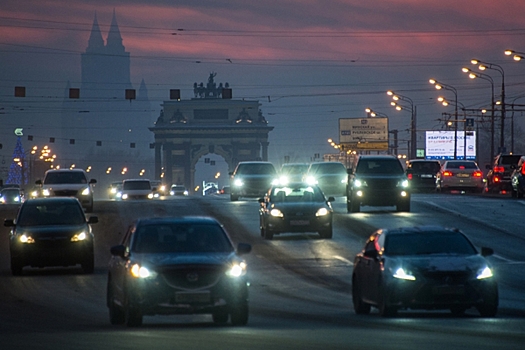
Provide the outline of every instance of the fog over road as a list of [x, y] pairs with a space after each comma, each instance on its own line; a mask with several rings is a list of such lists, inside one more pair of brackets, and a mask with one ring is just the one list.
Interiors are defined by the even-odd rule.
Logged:
[[[266, 349], [270, 348], [303, 349], [347, 349], [351, 348], [382, 349], [487, 349], [491, 348], [521, 349], [525, 341], [525, 271], [525, 225], [523, 221], [524, 201], [501, 197], [492, 198], [451, 194], [414, 194], [411, 213], [397, 213], [391, 208], [363, 208], [361, 213], [347, 214], [343, 196], [335, 201], [334, 236], [331, 240], [320, 239], [317, 234], [282, 234], [267, 242], [259, 235], [258, 202], [254, 199], [230, 202], [228, 196], [180, 197], [163, 200], [128, 202], [96, 201], [94, 215], [99, 216], [99, 223], [92, 225], [96, 236], [96, 269], [93, 275], [84, 275], [79, 268], [25, 269], [22, 277], [12, 277], [9, 268], [8, 229], [2, 226], [0, 230], [0, 336], [2, 349], [189, 349]], [[128, 225], [134, 218], [167, 215], [212, 215], [223, 223], [235, 242], [246, 242], [253, 245], [252, 253], [247, 256], [250, 280], [250, 319], [246, 327], [216, 326], [209, 315], [145, 316], [142, 328], [131, 328], [110, 325], [105, 300], [109, 248], [119, 242]], [[462, 317], [453, 316], [450, 312], [402, 311], [394, 318], [381, 318], [375, 309], [370, 315], [355, 315], [351, 300], [351, 275], [354, 255], [361, 250], [368, 235], [376, 228], [436, 224], [461, 228], [477, 246], [494, 247], [495, 255], [490, 257], [500, 284], [500, 309], [496, 318], [481, 318], [475, 310], [470, 310]], [[0, 206], [0, 219], [11, 218], [16, 215], [16, 206]]]

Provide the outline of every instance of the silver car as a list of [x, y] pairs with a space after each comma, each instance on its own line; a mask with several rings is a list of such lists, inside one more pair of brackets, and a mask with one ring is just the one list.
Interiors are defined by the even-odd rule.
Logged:
[[453, 190], [462, 191], [467, 191], [477, 193], [482, 193], [484, 189], [484, 179], [483, 174], [476, 162], [465, 160], [451, 160], [444, 162], [440, 170], [437, 174], [436, 181], [436, 190], [439, 192], [449, 192]]

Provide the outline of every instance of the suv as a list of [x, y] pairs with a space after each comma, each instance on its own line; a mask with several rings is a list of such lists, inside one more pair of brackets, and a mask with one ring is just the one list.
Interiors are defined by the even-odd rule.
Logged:
[[317, 162], [311, 164], [305, 177], [305, 181], [308, 183], [314, 183], [318, 185], [326, 196], [341, 196], [345, 195], [347, 180], [347, 169], [341, 162]]
[[347, 212], [360, 212], [360, 205], [381, 206], [396, 206], [397, 211], [410, 211], [410, 199], [409, 184], [402, 165], [400, 161], [393, 156], [385, 155], [379, 155], [375, 156], [359, 156], [354, 166], [348, 170], [347, 201]]
[[87, 212], [93, 212], [93, 186], [97, 182], [94, 178], [88, 181], [86, 172], [81, 169], [54, 169], [45, 171], [44, 180], [37, 180], [35, 183], [41, 187], [41, 191], [40, 196], [45, 197], [76, 197]]
[[231, 201], [236, 201], [241, 197], [262, 197], [268, 191], [271, 186], [273, 181], [277, 178], [277, 173], [272, 163], [264, 161], [246, 161], [244, 162], [239, 162], [233, 173], [230, 173], [230, 180], [231, 184], [230, 191], [230, 197]]
[[439, 161], [435, 160], [413, 159], [408, 162], [406, 172], [407, 177], [411, 190], [430, 191], [435, 191], [436, 187], [436, 174], [440, 171], [441, 165]]
[[511, 177], [513, 170], [511, 167], [517, 165], [522, 155], [508, 154], [500, 154], [495, 157], [494, 161], [493, 166], [487, 165], [486, 167], [489, 171], [486, 176], [485, 193], [498, 193], [502, 191], [508, 191], [512, 190]]
[[151, 185], [150, 180], [146, 179], [127, 179], [123, 181], [121, 194], [120, 195], [120, 199], [124, 200], [141, 199], [150, 199], [154, 198], [154, 191]]

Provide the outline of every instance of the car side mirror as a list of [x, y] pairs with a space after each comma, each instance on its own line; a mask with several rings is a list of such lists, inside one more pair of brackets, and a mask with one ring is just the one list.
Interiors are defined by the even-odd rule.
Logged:
[[327, 202], [334, 202], [335, 201], [335, 197], [331, 196], [329, 196], [327, 200]]
[[351, 175], [354, 174], [353, 169], [351, 168], [347, 168], [347, 174]]
[[97, 180], [95, 179], [91, 179], [89, 182], [89, 184], [96, 184], [97, 182]]
[[96, 216], [90, 216], [87, 222], [90, 224], [94, 224], [99, 222], [98, 217]]
[[38, 179], [40, 180], [36, 180], [35, 183], [36, 185], [40, 185], [41, 187], [42, 183], [42, 180]]
[[118, 256], [122, 258], [126, 257], [125, 256], [126, 249], [124, 245], [115, 245], [117, 246], [112, 246], [110, 249], [111, 254], [114, 256]]
[[488, 171], [489, 170], [491, 169], [491, 165], [487, 164], [486, 163], [485, 167]]
[[262, 197], [258, 199], [258, 202], [262, 204], [265, 203], [265, 199], [266, 198]]
[[240, 255], [247, 254], [251, 252], [252, 247], [250, 244], [244, 243], [239, 243], [237, 249], [237, 254]]
[[12, 227], [15, 226], [14, 221], [13, 219], [5, 219], [4, 222], [4, 226], [8, 227]]
[[488, 256], [490, 256], [494, 254], [494, 250], [491, 248], [486, 247], [482, 247], [481, 250], [481, 255], [485, 257]]
[[373, 250], [368, 250], [364, 252], [364, 256], [367, 257], [371, 258], [376, 259], [379, 257], [379, 253], [375, 249]]

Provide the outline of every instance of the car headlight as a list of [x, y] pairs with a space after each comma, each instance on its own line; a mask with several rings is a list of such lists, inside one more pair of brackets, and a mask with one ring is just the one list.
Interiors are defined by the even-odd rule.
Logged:
[[82, 195], [86, 196], [90, 194], [90, 192], [91, 192], [89, 187], [88, 187], [84, 189], [83, 189], [81, 193], [81, 195]]
[[23, 234], [19, 236], [19, 240], [21, 243], [28, 244], [35, 243], [34, 239], [29, 235]]
[[406, 179], [404, 180], [403, 180], [398, 183], [398, 187], [408, 188], [409, 184], [408, 180]]
[[316, 178], [312, 176], [307, 176], [305, 180], [305, 182], [309, 185], [319, 184], [318, 183], [318, 182]]
[[346, 184], [348, 183], [348, 181], [347, 177], [344, 177], [341, 181], [341, 183]]
[[393, 277], [400, 279], [406, 280], [410, 280], [412, 281], [416, 280], [416, 278], [411, 272], [407, 271], [406, 271], [402, 268], [398, 268], [393, 275]]
[[157, 274], [152, 270], [151, 270], [144, 266], [142, 266], [138, 264], [133, 264], [130, 270], [131, 275], [136, 278], [155, 278]]
[[30, 195], [32, 197], [37, 197], [38, 195], [38, 191], [34, 190], [36, 191], [31, 192]]
[[188, 196], [189, 194], [189, 193], [186, 189], [183, 193], [184, 196]]
[[0, 197], [0, 203], [5, 203], [5, 198], [4, 197]]
[[110, 191], [110, 193], [115, 194], [117, 193], [117, 189], [115, 188], [111, 188]]
[[42, 192], [43, 196], [50, 196], [51, 192], [47, 189], [43, 189]]
[[235, 185], [233, 186], [242, 187], [243, 185], [243, 181], [240, 179], [235, 179], [233, 184]]
[[128, 199], [128, 194], [124, 194], [126, 193], [122, 194], [121, 195], [121, 199], [126, 200], [124, 199]]
[[358, 188], [362, 187], [366, 187], [367, 186], [366, 182], [358, 179], [357, 178], [354, 182], [354, 186]]
[[479, 271], [476, 278], [479, 279], [479, 280], [493, 277], [493, 273], [491, 269], [487, 266], [485, 267]]
[[318, 217], [321, 216], [325, 216], [329, 214], [329, 210], [326, 208], [321, 208], [319, 209], [318, 209], [315, 215]]
[[278, 183], [274, 183], [277, 185], [287, 185], [289, 183], [289, 179], [288, 176], [284, 175], [282, 176], [278, 179]]
[[284, 215], [279, 209], [273, 208], [275, 209], [271, 209], [270, 214], [271, 216], [276, 217], [284, 217]]
[[154, 194], [153, 193], [149, 193], [147, 197], [149, 199], [150, 199], [154, 198]]
[[241, 262], [239, 263], [235, 263], [226, 271], [226, 275], [230, 276], [231, 277], [238, 277], [242, 276], [246, 274], [247, 265], [245, 262]]
[[83, 241], [87, 239], [88, 237], [87, 233], [84, 231], [81, 232], [76, 234], [71, 238], [72, 243], [73, 242]]

